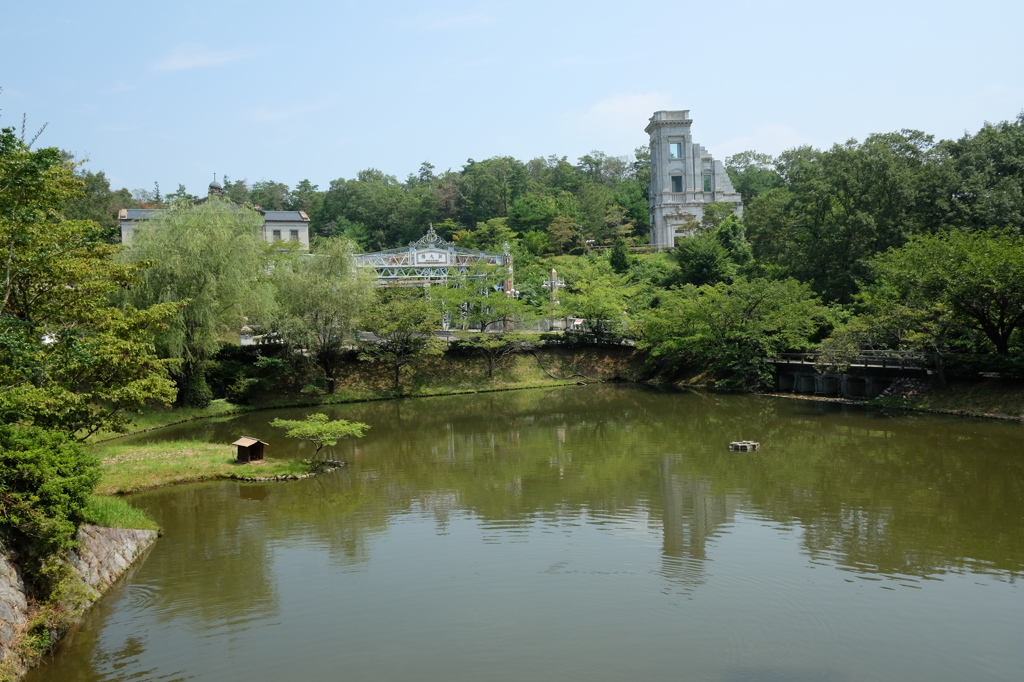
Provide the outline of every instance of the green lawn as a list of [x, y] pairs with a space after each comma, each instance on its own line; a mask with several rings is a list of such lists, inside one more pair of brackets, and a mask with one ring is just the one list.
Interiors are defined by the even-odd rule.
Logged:
[[237, 463], [235, 459], [236, 450], [232, 445], [206, 443], [201, 441], [176, 441], [144, 445], [99, 445], [94, 448], [102, 461], [102, 477], [94, 492], [101, 495], [113, 495], [129, 493], [170, 484], [237, 476], [256, 477], [303, 474], [308, 472], [308, 467], [302, 460], [288, 459], [267, 459], [259, 462]]

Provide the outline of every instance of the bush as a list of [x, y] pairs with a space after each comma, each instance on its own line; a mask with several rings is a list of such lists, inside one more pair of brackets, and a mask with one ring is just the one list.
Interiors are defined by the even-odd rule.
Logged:
[[224, 344], [213, 362], [207, 377], [214, 397], [222, 397], [237, 405], [257, 405], [267, 394], [297, 394], [313, 380], [303, 368], [295, 366], [290, 360], [287, 348], [281, 344], [266, 344], [247, 346]]
[[78, 526], [85, 520], [85, 512], [89, 497], [100, 476], [100, 466], [97, 458], [85, 452], [81, 445], [62, 434], [35, 427], [1, 425], [0, 430], [0, 525], [16, 551], [23, 555], [22, 565], [38, 586], [48, 592], [54, 581], [59, 579], [57, 571], [64, 553], [73, 547], [73, 539]]

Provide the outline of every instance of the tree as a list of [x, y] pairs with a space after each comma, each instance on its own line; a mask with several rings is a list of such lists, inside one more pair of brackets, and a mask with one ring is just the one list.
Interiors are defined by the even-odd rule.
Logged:
[[754, 151], [747, 151], [725, 158], [725, 166], [733, 186], [740, 193], [743, 203], [747, 204], [756, 197], [772, 189], [783, 186], [784, 180], [780, 174], [775, 168], [775, 160], [772, 156]]
[[460, 346], [465, 349], [483, 359], [488, 379], [493, 378], [494, 372], [500, 361], [506, 357], [518, 351], [522, 346], [526, 339], [524, 334], [511, 331], [500, 331], [492, 333], [480, 332], [457, 332]]
[[257, 207], [266, 211], [279, 211], [289, 209], [295, 201], [295, 198], [286, 184], [273, 181], [254, 182], [249, 192], [248, 200]]
[[714, 234], [702, 234], [680, 240], [672, 254], [680, 269], [677, 281], [682, 284], [704, 285], [731, 281], [736, 273], [736, 266], [730, 257], [729, 251]]
[[0, 302], [0, 419], [7, 423], [33, 424], [84, 438], [100, 429], [127, 430], [127, 414], [152, 401], [167, 403], [173, 394], [165, 363], [155, 357], [151, 333], [170, 316], [172, 306], [157, 306], [144, 310], [113, 308], [108, 297], [136, 283], [140, 267], [117, 262], [114, 257], [121, 247], [104, 242], [104, 231], [95, 222], [63, 220], [59, 210], [80, 193], [82, 184], [56, 148], [30, 151], [9, 128], [0, 131], [0, 245], [3, 261], [2, 298]]
[[340, 439], [350, 437], [361, 438], [370, 427], [366, 424], [359, 422], [350, 422], [346, 420], [330, 420], [325, 414], [316, 413], [308, 416], [303, 420], [289, 420], [277, 418], [270, 423], [271, 427], [287, 429], [286, 437], [308, 441], [314, 445], [316, 449], [312, 458], [314, 461], [325, 446], [335, 446]]
[[977, 230], [986, 230], [993, 226], [1007, 227], [1024, 234], [1024, 111], [1013, 122], [987, 123], [974, 135], [967, 135], [956, 141], [945, 142], [941, 147], [949, 154], [952, 167], [957, 171], [957, 185], [953, 196], [956, 216], [955, 224]]
[[[356, 240], [361, 249], [372, 250], [394, 247], [415, 238], [420, 229], [415, 223], [417, 204], [395, 178], [375, 169], [367, 169], [359, 172], [356, 179], [350, 180], [338, 179], [331, 182], [329, 190], [323, 195], [323, 203], [315, 219], [317, 232], [321, 234], [342, 234]], [[355, 229], [342, 231], [336, 228], [329, 232], [325, 228], [328, 223], [350, 225]]]
[[568, 246], [570, 249], [579, 239], [579, 226], [576, 220], [566, 216], [561, 215], [555, 217], [547, 227], [547, 232], [551, 243], [555, 248], [558, 254], [562, 255]]
[[373, 278], [357, 267], [353, 259], [354, 244], [342, 237], [316, 240], [313, 254], [279, 263], [271, 275], [276, 289], [277, 304], [274, 315], [267, 325], [272, 334], [286, 343], [297, 354], [319, 367], [326, 379], [328, 392], [334, 393], [336, 380], [348, 349], [353, 346], [351, 338], [357, 320], [373, 296]]
[[636, 326], [638, 345], [671, 366], [686, 368], [694, 372], [709, 371], [720, 380], [721, 385], [742, 388], [756, 387], [769, 379], [772, 370], [765, 358], [777, 357], [781, 352], [805, 349], [824, 326], [831, 324], [830, 313], [813, 294], [808, 286], [791, 279], [781, 281], [738, 278], [735, 283], [684, 287], [661, 296], [659, 307], [643, 312]]
[[393, 387], [397, 392], [401, 387], [401, 370], [422, 356], [441, 354], [441, 343], [435, 334], [440, 322], [440, 314], [419, 289], [395, 289], [391, 290], [377, 290], [377, 299], [370, 307], [362, 321], [362, 328], [374, 336], [373, 340], [361, 342], [360, 360], [388, 365], [393, 373]]
[[262, 218], [256, 211], [213, 197], [200, 206], [180, 204], [154, 219], [136, 233], [126, 259], [133, 263], [151, 262], [152, 266], [140, 274], [142, 284], [129, 292], [125, 300], [136, 305], [150, 305], [167, 302], [180, 302], [180, 309], [158, 336], [158, 349], [163, 357], [176, 360], [174, 374], [177, 384], [177, 404], [181, 406], [204, 406], [211, 396], [205, 377], [208, 364], [220, 345], [222, 335], [237, 332], [249, 318], [268, 319], [273, 298], [266, 271], [269, 257], [267, 244], [261, 239]]
[[454, 241], [461, 247], [497, 252], [503, 251], [505, 245], [516, 241], [517, 233], [508, 227], [506, 218], [495, 218], [487, 221], [477, 223], [474, 230], [462, 230], [453, 235]]
[[527, 173], [522, 163], [511, 157], [495, 157], [479, 162], [468, 160], [461, 173], [462, 177], [461, 189], [463, 201], [461, 222], [468, 224], [483, 222], [496, 218], [509, 216], [510, 209], [514, 201], [525, 191]]
[[528, 232], [545, 230], [557, 214], [557, 208], [553, 199], [543, 194], [531, 193], [520, 197], [513, 202], [508, 214], [508, 225], [512, 230], [524, 233]]
[[70, 220], [90, 220], [100, 225], [104, 232], [104, 241], [113, 242], [117, 241], [117, 212], [123, 208], [133, 208], [137, 205], [126, 188], [113, 192], [103, 171], [96, 172], [85, 171], [80, 167], [76, 169], [75, 174], [84, 184], [82, 195], [71, 197], [64, 202], [61, 211], [64, 218]]
[[598, 343], [605, 343], [622, 333], [625, 327], [625, 315], [629, 300], [636, 288], [628, 284], [626, 275], [614, 274], [608, 261], [604, 259], [597, 260], [581, 259], [575, 268], [565, 270], [566, 290], [562, 297], [563, 306], [568, 313], [583, 318], [587, 329]]
[[618, 274], [624, 274], [629, 270], [630, 264], [629, 252], [624, 239], [620, 236], [616, 240], [609, 254], [609, 262], [614, 272]]
[[303, 179], [296, 186], [291, 195], [291, 209], [305, 211], [309, 217], [317, 214], [323, 202], [323, 192], [318, 192], [318, 185], [314, 185], [307, 179]]
[[904, 243], [911, 235], [935, 231], [948, 222], [954, 183], [945, 148], [923, 133], [905, 130], [895, 133], [872, 135], [861, 143], [853, 140], [824, 152], [808, 147], [785, 151], [774, 163], [785, 184], [756, 196], [745, 211], [744, 220], [759, 261], [780, 266], [786, 274], [811, 283], [827, 300], [851, 302], [859, 281], [866, 277], [871, 256]]
[[953, 231], [945, 234], [917, 236], [902, 247], [877, 256], [872, 263], [876, 281], [867, 291], [876, 308], [891, 299], [943, 329], [949, 321], [983, 333], [999, 355], [1009, 354], [1014, 334], [1024, 327], [1024, 237], [1010, 233], [987, 234]]
[[179, 202], [189, 202], [191, 203], [196, 201], [200, 198], [190, 194], [183, 184], [179, 184], [176, 191], [165, 196], [166, 203], [172, 204]]
[[49, 594], [67, 568], [65, 553], [72, 548], [77, 527], [84, 521], [87, 502], [100, 477], [99, 460], [66, 435], [31, 426], [16, 427], [0, 423], [0, 525], [5, 541], [11, 541], [19, 552], [22, 566], [44, 594]]
[[[504, 267], [478, 264], [468, 271], [449, 281], [448, 285], [442, 288], [435, 287], [431, 289], [431, 298], [442, 314], [464, 329], [456, 334], [462, 348], [483, 358], [490, 379], [499, 360], [516, 350], [524, 339], [523, 335], [514, 333], [514, 325], [528, 316], [530, 308], [522, 301], [506, 294], [504, 290], [504, 279], [508, 276]], [[479, 332], [467, 331], [474, 327], [479, 328]]]

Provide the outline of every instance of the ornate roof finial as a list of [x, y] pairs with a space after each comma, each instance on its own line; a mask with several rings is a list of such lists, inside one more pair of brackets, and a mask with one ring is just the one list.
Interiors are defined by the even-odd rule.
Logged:
[[424, 245], [450, 245], [454, 242], [447, 241], [440, 237], [434, 230], [432, 223], [430, 223], [429, 228], [426, 234], [418, 240], [410, 241], [409, 246]]

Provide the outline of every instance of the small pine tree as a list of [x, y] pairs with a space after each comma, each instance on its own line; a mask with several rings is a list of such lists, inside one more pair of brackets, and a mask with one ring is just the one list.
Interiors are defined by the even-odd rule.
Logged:
[[623, 238], [619, 236], [615, 241], [609, 256], [609, 261], [612, 268], [617, 274], [622, 274], [628, 271], [630, 266], [630, 260], [627, 246]]

